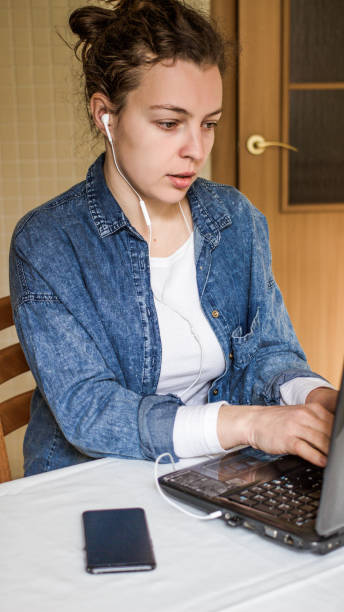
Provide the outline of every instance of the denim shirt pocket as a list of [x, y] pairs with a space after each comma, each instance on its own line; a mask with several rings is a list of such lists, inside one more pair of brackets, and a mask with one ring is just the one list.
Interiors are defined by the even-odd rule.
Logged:
[[233, 366], [239, 369], [242, 369], [246, 367], [254, 355], [258, 348], [260, 343], [260, 337], [261, 333], [259, 313], [259, 308], [258, 308], [251, 324], [250, 330], [247, 334], [243, 335], [241, 326], [238, 326], [232, 333], [231, 340], [233, 360]]

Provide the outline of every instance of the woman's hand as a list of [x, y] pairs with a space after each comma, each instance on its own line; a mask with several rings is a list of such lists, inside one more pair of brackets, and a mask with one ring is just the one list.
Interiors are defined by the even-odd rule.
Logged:
[[[311, 392], [307, 398], [307, 403], [303, 405], [287, 406], [240, 406], [224, 405], [220, 408], [218, 420], [218, 437], [223, 448], [228, 449], [239, 444], [248, 444], [255, 448], [274, 454], [293, 454], [297, 455], [323, 468], [326, 464], [334, 416], [329, 410], [334, 410], [337, 392], [329, 389], [318, 389]], [[326, 397], [322, 394], [318, 396], [329, 408], [316, 401], [308, 402], [309, 398], [316, 391], [326, 391]]]
[[325, 387], [318, 387], [309, 393], [306, 399], [306, 403], [318, 403], [320, 404], [333, 414], [334, 414], [339, 393], [338, 391]]

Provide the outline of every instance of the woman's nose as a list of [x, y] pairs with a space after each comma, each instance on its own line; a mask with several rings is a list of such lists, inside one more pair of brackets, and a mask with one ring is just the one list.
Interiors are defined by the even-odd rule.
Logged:
[[196, 161], [201, 161], [204, 157], [204, 145], [202, 135], [200, 130], [195, 131], [189, 130], [186, 135], [185, 140], [181, 148], [181, 155], [184, 157], [189, 157]]

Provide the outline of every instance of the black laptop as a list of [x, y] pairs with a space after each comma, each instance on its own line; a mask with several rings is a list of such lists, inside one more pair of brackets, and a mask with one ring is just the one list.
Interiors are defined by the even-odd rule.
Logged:
[[269, 455], [261, 451], [248, 447], [196, 464], [191, 467], [175, 471], [159, 478], [160, 486], [169, 494], [206, 511], [221, 510], [221, 519], [231, 526], [242, 526], [279, 543], [298, 549], [308, 549], [317, 553], [327, 553], [344, 545], [344, 372], [338, 400], [327, 465], [325, 469], [319, 468], [296, 456], [288, 455]]

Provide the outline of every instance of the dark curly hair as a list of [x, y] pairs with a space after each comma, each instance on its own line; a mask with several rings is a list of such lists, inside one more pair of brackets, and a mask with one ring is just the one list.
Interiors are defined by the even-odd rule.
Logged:
[[85, 80], [85, 93], [87, 112], [92, 125], [92, 119], [89, 108], [89, 102], [94, 92], [102, 92], [113, 104], [113, 112], [119, 114], [126, 101], [127, 94], [139, 86], [144, 67], [148, 67], [165, 60], [175, 61], [179, 59], [191, 61], [200, 66], [216, 65], [222, 75], [226, 66], [226, 49], [234, 44], [225, 41], [213, 22], [200, 12], [193, 9], [181, 0], [105, 0], [112, 8], [102, 8], [94, 6], [86, 6], [74, 10], [69, 19], [71, 31], [80, 38], [72, 48], [82, 63]]

